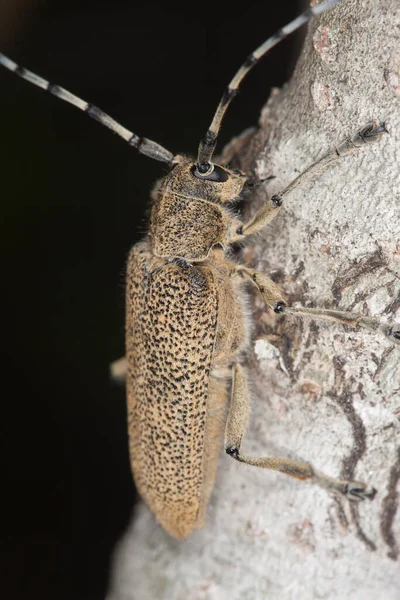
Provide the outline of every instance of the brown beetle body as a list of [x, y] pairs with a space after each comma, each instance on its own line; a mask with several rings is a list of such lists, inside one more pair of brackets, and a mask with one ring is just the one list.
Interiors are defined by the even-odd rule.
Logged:
[[[374, 497], [375, 490], [360, 482], [337, 480], [317, 471], [307, 462], [270, 457], [253, 457], [242, 454], [241, 448], [249, 411], [249, 393], [245, 367], [241, 365], [242, 352], [248, 347], [250, 331], [244, 286], [247, 281], [254, 285], [267, 305], [276, 313], [323, 320], [382, 333], [393, 343], [400, 342], [400, 326], [382, 321], [378, 318], [340, 310], [288, 306], [276, 284], [263, 273], [230, 261], [227, 252], [232, 244], [246, 242], [258, 233], [278, 215], [284, 200], [304, 183], [344, 157], [379, 140], [386, 131], [384, 123], [370, 122], [317, 160], [277, 195], [268, 198], [250, 221], [244, 223], [235, 216], [230, 206], [254, 178], [211, 162], [220, 126], [226, 110], [246, 74], [277, 43], [309, 20], [337, 4], [342, 0], [327, 0], [310, 8], [262, 44], [246, 59], [225, 90], [207, 133], [201, 141], [196, 160], [173, 154], [155, 142], [132, 133], [98, 108], [18, 65], [0, 52], [0, 65], [77, 107], [112, 130], [143, 154], [167, 164], [171, 171], [154, 187], [149, 235], [132, 249], [128, 262], [126, 296], [126, 369], [118, 362], [119, 377], [126, 371], [128, 404], [128, 425], [132, 471], [140, 494], [164, 529], [177, 538], [184, 538], [202, 524], [214, 481], [224, 428], [226, 453], [238, 461], [311, 481], [355, 501]], [[226, 409], [228, 383], [232, 384], [229, 413]]]
[[[246, 314], [240, 279], [217, 243], [226, 241], [226, 235], [236, 221], [219, 202], [240, 192], [244, 182], [243, 177], [231, 173], [227, 183], [202, 182], [198, 189], [193, 189], [197, 181], [185, 167], [193, 163], [183, 159], [156, 190], [151, 218], [152, 236], [133, 247], [128, 260], [126, 298], [126, 356], [128, 360], [127, 389], [131, 464], [139, 493], [168, 532], [178, 538], [185, 537], [202, 521], [213, 485], [226, 419], [227, 387], [227, 369], [246, 345], [248, 339]], [[183, 258], [199, 261], [194, 263], [179, 261]], [[194, 243], [196, 234], [203, 247]], [[186, 249], [192, 250], [187, 258]]]
[[[399, 340], [399, 327], [381, 323], [379, 319], [335, 310], [313, 309], [287, 307], [278, 287], [266, 275], [228, 260], [225, 248], [259, 231], [278, 214], [284, 197], [312, 175], [341, 157], [380, 139], [385, 130], [383, 124], [369, 124], [313, 165], [280, 194], [268, 200], [248, 223], [242, 223], [226, 205], [236, 201], [249, 179], [243, 174], [210, 162], [203, 174], [194, 161], [178, 156], [174, 157], [170, 173], [154, 188], [149, 235], [132, 249], [128, 260], [126, 294], [126, 340], [128, 425], [132, 471], [140, 494], [164, 529], [176, 538], [184, 538], [202, 524], [214, 481], [224, 430], [226, 452], [241, 462], [279, 471], [300, 479], [310, 479], [326, 488], [343, 493], [351, 499], [373, 498], [376, 491], [362, 483], [336, 480], [316, 471], [309, 463], [277, 458], [252, 457], [241, 455], [241, 445], [248, 418], [249, 394], [245, 370], [240, 363], [241, 355], [248, 345], [250, 331], [244, 285], [249, 280], [256, 286], [267, 304], [275, 311], [323, 319], [357, 327], [380, 330], [395, 343]], [[226, 413], [228, 380], [232, 377], [232, 392], [228, 418]]]

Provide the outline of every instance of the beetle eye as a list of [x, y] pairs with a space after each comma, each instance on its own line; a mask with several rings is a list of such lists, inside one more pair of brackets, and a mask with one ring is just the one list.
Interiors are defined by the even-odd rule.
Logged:
[[204, 176], [208, 176], [212, 173], [214, 169], [214, 165], [212, 163], [208, 163], [202, 164], [197, 163], [196, 166], [196, 170], [200, 175]]
[[207, 166], [209, 167], [203, 174], [201, 170], [205, 165], [193, 165], [191, 169], [192, 174], [197, 178], [201, 180], [206, 180], [221, 183], [227, 181], [229, 175], [226, 170], [217, 165], [211, 163]]

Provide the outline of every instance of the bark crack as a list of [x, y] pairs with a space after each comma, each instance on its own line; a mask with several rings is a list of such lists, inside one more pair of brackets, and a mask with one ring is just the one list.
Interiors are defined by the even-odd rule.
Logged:
[[398, 507], [398, 495], [396, 490], [398, 482], [400, 481], [400, 446], [397, 450], [397, 458], [390, 471], [388, 490], [388, 493], [383, 501], [383, 506], [380, 521], [380, 527], [383, 539], [390, 549], [387, 556], [393, 560], [397, 560], [399, 556], [399, 548], [393, 532], [393, 526], [395, 517]]
[[[341, 475], [344, 479], [353, 480], [357, 463], [361, 460], [366, 451], [367, 444], [366, 439], [366, 430], [363, 422], [360, 416], [355, 409], [352, 400], [352, 396], [343, 367], [346, 361], [343, 358], [336, 356], [333, 359], [334, 373], [334, 389], [329, 391], [327, 395], [333, 399], [341, 408], [351, 426], [353, 435], [354, 443], [347, 457], [343, 458]], [[375, 551], [377, 548], [374, 542], [367, 537], [361, 527], [358, 506], [355, 504], [351, 504], [350, 509], [352, 520], [356, 529], [356, 535], [370, 550]]]
[[383, 253], [382, 248], [378, 247], [374, 253], [358, 261], [354, 264], [341, 275], [336, 277], [332, 285], [332, 292], [336, 302], [339, 304], [344, 289], [352, 285], [363, 275], [369, 275], [380, 268], [387, 265], [387, 260]]

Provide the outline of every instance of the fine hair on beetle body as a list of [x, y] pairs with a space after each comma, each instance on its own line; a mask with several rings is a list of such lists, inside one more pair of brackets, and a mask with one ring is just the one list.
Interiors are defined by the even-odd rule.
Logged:
[[331, 166], [350, 154], [365, 151], [387, 133], [385, 124], [379, 120], [358, 124], [358, 129], [327, 151], [281, 191], [268, 198], [249, 221], [244, 222], [232, 208], [246, 189], [259, 183], [249, 174], [228, 167], [232, 156], [225, 152], [223, 165], [214, 160], [219, 131], [226, 111], [245, 76], [273, 46], [311, 19], [336, 6], [342, 0], [327, 0], [309, 9], [268, 39], [247, 57], [226, 88], [209, 127], [200, 143], [195, 158], [174, 154], [156, 142], [133, 133], [95, 106], [20, 66], [0, 53], [0, 64], [32, 83], [75, 106], [113, 131], [141, 153], [166, 164], [168, 172], [153, 188], [148, 235], [130, 251], [126, 274], [126, 357], [112, 366], [114, 373], [126, 379], [129, 442], [132, 471], [139, 493], [164, 529], [176, 538], [184, 538], [203, 524], [214, 481], [223, 438], [226, 454], [240, 462], [310, 481], [355, 501], [373, 498], [377, 490], [362, 482], [335, 479], [315, 469], [310, 463], [273, 457], [256, 457], [242, 454], [242, 442], [249, 415], [249, 384], [243, 357], [249, 348], [251, 324], [247, 296], [247, 286], [253, 286], [270, 309], [277, 314], [325, 320], [340, 325], [371, 330], [371, 335], [383, 335], [392, 343], [399, 343], [400, 327], [375, 317], [333, 309], [289, 306], [277, 285], [265, 274], [242, 264], [231, 256], [232, 248], [247, 243], [273, 221], [293, 192]]

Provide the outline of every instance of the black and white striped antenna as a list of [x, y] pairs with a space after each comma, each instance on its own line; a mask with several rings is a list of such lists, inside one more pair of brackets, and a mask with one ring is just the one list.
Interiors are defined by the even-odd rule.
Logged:
[[[321, 14], [338, 4], [343, 0], [327, 0], [308, 9], [288, 24], [280, 29], [248, 56], [226, 88], [215, 113], [210, 126], [199, 145], [196, 170], [198, 175], [205, 176], [211, 172], [213, 167], [210, 163], [216, 146], [218, 135], [224, 115], [231, 101], [237, 92], [240, 85], [247, 74], [275, 45], [305, 24], [313, 17]], [[116, 133], [141, 153], [156, 160], [172, 165], [174, 156], [171, 152], [155, 142], [146, 138], [141, 138], [121, 125], [110, 116], [97, 107], [85, 101], [59, 86], [51, 83], [32, 72], [20, 66], [0, 52], [0, 64], [20, 77], [45, 90], [57, 97], [75, 106]]]
[[153, 141], [146, 138], [141, 138], [124, 127], [107, 114], [97, 107], [85, 101], [59, 86], [51, 83], [32, 72], [18, 65], [13, 61], [0, 52], [0, 65], [2, 65], [22, 78], [39, 87], [49, 92], [55, 96], [75, 106], [86, 113], [90, 116], [110, 129], [124, 139], [130, 145], [134, 147], [141, 153], [148, 156], [153, 159], [172, 164], [173, 154], [160, 145]]
[[280, 29], [249, 55], [234, 76], [225, 90], [213, 118], [211, 124], [199, 146], [197, 162], [197, 169], [200, 174], [206, 175], [212, 168], [210, 161], [215, 149], [222, 120], [231, 101], [236, 94], [241, 83], [250, 70], [275, 46], [281, 41], [305, 24], [313, 17], [321, 14], [337, 5], [341, 0], [326, 0], [325, 2], [309, 8], [288, 24]]

